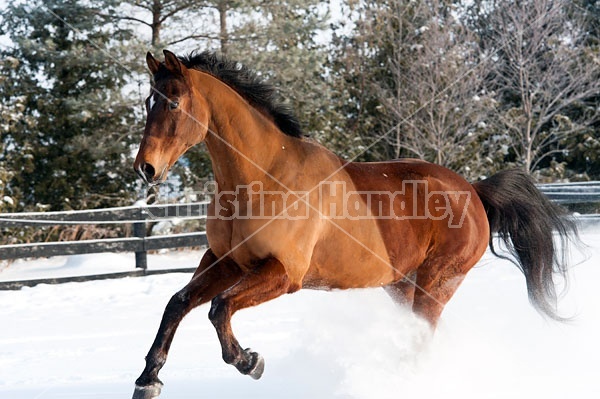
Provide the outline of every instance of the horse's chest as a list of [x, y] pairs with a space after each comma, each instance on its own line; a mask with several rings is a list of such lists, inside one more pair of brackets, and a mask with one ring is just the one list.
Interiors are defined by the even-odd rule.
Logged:
[[232, 259], [241, 266], [251, 265], [258, 261], [272, 256], [280, 241], [272, 237], [283, 237], [283, 232], [278, 232], [277, 226], [271, 226], [264, 223], [260, 223], [250, 220], [221, 220], [217, 219], [208, 221], [207, 226], [207, 235], [210, 247], [217, 256], [221, 257], [226, 256]]

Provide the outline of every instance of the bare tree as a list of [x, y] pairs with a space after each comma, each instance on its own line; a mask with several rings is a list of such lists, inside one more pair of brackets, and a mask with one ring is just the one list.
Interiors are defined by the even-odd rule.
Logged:
[[403, 1], [377, 2], [371, 10], [369, 29], [377, 33], [379, 40], [378, 48], [384, 48], [387, 56], [384, 66], [387, 75], [385, 79], [379, 79], [373, 88], [387, 116], [386, 127], [387, 134], [384, 138], [394, 157], [411, 156], [427, 160], [458, 170], [467, 175], [473, 175], [477, 169], [481, 174], [481, 152], [476, 149], [486, 131], [488, 114], [491, 104], [491, 97], [484, 89], [485, 63], [487, 59], [479, 54], [476, 37], [457, 19], [457, 10], [443, 1], [431, 0], [424, 2]]
[[121, 8], [122, 13], [111, 15], [114, 19], [149, 28], [150, 42], [153, 48], [157, 49], [161, 46], [173, 46], [178, 44], [201, 40], [220, 43], [222, 53], [226, 53], [229, 37], [228, 33], [227, 14], [233, 6], [235, 2], [231, 0], [208, 0], [204, 1], [192, 0], [123, 0]]
[[571, 3], [563, 0], [529, 0], [504, 2], [491, 11], [489, 21], [491, 44], [497, 54], [491, 82], [493, 89], [498, 92], [500, 102], [506, 105], [497, 116], [498, 130], [505, 130], [511, 139], [511, 146], [518, 160], [527, 171], [533, 171], [555, 154], [567, 151], [574, 143], [566, 139], [584, 130], [600, 119], [599, 107], [589, 100], [600, 95], [600, 61], [583, 44], [586, 33], [581, 29], [585, 25], [571, 7]]

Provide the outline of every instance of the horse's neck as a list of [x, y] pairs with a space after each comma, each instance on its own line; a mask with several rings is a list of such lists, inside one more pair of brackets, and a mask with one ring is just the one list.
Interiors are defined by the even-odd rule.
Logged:
[[251, 106], [233, 90], [210, 75], [203, 74], [202, 79], [206, 89], [206, 99], [209, 104], [211, 117], [209, 124], [209, 132], [206, 138], [206, 142], [212, 162], [215, 179], [220, 189], [234, 192], [237, 187], [259, 181], [269, 184], [277, 181], [279, 172], [277, 166], [281, 161], [281, 157], [294, 158], [294, 150], [299, 150], [298, 145], [299, 141], [281, 133], [273, 123]]

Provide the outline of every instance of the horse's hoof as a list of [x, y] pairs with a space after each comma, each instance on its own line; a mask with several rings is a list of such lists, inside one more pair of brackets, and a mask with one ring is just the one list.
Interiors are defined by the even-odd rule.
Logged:
[[150, 385], [144, 386], [140, 386], [136, 385], [132, 399], [152, 399], [156, 398], [160, 395], [163, 384], [159, 382], [157, 382]]
[[251, 358], [250, 368], [243, 373], [247, 375], [256, 380], [260, 379], [264, 371], [265, 363], [264, 358], [259, 354], [255, 352], [250, 351], [250, 349], [246, 349], [245, 351]]
[[264, 371], [265, 363], [264, 359], [261, 355], [257, 354], [257, 361], [255, 365], [252, 370], [248, 373], [249, 376], [255, 380], [257, 380], [261, 378]]

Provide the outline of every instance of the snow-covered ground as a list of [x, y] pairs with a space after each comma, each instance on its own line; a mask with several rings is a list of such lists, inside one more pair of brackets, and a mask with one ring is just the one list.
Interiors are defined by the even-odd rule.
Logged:
[[[572, 268], [570, 289], [561, 303], [563, 315], [575, 315], [573, 322], [562, 324], [542, 319], [528, 303], [523, 277], [513, 265], [487, 254], [470, 274], [446, 309], [435, 337], [428, 341], [425, 324], [391, 302], [382, 290], [362, 290], [331, 292], [302, 291], [236, 314], [233, 327], [242, 345], [251, 347], [265, 356], [266, 368], [263, 378], [255, 382], [222, 362], [216, 334], [207, 318], [208, 306], [194, 310], [183, 322], [175, 338], [167, 364], [161, 374], [164, 398], [422, 398], [600, 398], [600, 385], [597, 381], [600, 370], [600, 229], [582, 234], [588, 249], [574, 255], [577, 265]], [[138, 278], [49, 285], [0, 292], [0, 399], [130, 398], [134, 381], [144, 366], [143, 360], [156, 331], [164, 307], [171, 295], [186, 283], [191, 274], [179, 273]], [[134, 267], [133, 255], [102, 254], [15, 262], [0, 272], [0, 280], [118, 271]], [[197, 252], [179, 252], [149, 257], [151, 268], [193, 266], [201, 255]]]

